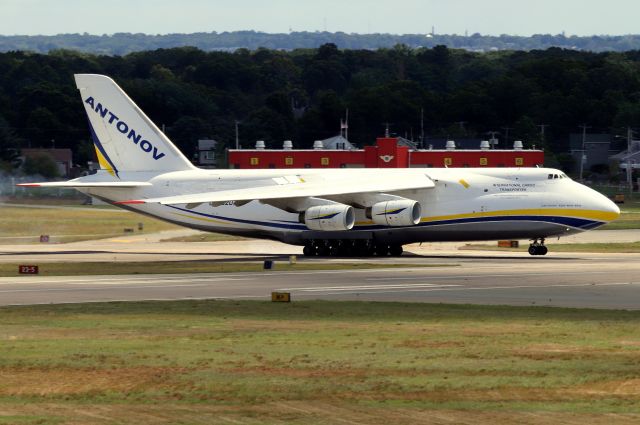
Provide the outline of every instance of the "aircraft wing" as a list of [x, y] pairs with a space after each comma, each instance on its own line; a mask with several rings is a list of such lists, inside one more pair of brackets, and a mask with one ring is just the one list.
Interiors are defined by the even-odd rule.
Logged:
[[122, 201], [116, 203], [123, 204], [159, 203], [165, 205], [184, 204], [219, 203], [234, 201], [269, 200], [316, 197], [320, 198], [341, 195], [375, 193], [387, 193], [405, 190], [418, 189], [427, 189], [435, 187], [435, 183], [426, 175], [417, 175], [407, 179], [374, 179], [327, 182], [307, 182], [300, 180], [293, 183], [283, 177], [278, 184], [278, 178], [274, 179], [277, 184], [271, 185], [232, 190], [209, 192], [185, 195], [145, 199]]
[[24, 183], [16, 184], [16, 186], [23, 187], [38, 187], [61, 188], [128, 188], [148, 186], [152, 186], [152, 184], [148, 182], [119, 181], [117, 182], [85, 182], [75, 181], [70, 181], [56, 182]]

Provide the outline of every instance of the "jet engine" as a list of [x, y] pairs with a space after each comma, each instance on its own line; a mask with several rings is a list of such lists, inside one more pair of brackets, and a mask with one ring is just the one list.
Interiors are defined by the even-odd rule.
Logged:
[[355, 219], [354, 208], [350, 206], [342, 204], [328, 204], [308, 208], [305, 212], [300, 214], [300, 221], [304, 223], [310, 230], [329, 231], [339, 231], [350, 230], [355, 225]]
[[373, 220], [374, 223], [386, 226], [410, 226], [418, 224], [421, 218], [421, 206], [419, 202], [407, 199], [405, 200], [395, 200], [380, 202], [375, 204], [369, 209], [367, 209], [367, 217]]

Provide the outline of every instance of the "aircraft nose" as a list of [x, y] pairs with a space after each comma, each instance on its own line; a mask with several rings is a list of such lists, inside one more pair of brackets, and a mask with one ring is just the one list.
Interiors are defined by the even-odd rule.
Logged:
[[604, 211], [612, 214], [612, 216], [611, 220], [617, 219], [620, 214], [620, 210], [617, 204], [614, 203], [614, 202], [607, 198], [605, 198], [602, 202], [602, 207], [600, 208]]
[[619, 217], [620, 213], [620, 210], [617, 204], [605, 196], [597, 192], [599, 196], [597, 198], [597, 203], [596, 208], [603, 213], [603, 218], [607, 221], [612, 221]]

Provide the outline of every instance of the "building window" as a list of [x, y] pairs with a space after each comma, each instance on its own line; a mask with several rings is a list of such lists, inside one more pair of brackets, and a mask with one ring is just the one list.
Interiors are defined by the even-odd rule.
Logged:
[[329, 158], [327, 157], [322, 157], [321, 160], [321, 165], [324, 166], [328, 166], [329, 164]]
[[273, 169], [277, 168], [275, 166], [275, 164], [271, 163], [268, 165], [268, 168]]
[[293, 166], [293, 157], [286, 157], [285, 160], [285, 165], [291, 166], [292, 164]]
[[452, 158], [448, 157], [444, 158], [444, 165], [447, 166], [451, 166], [452, 164]]
[[522, 157], [519, 157], [515, 158], [515, 165], [518, 166], [523, 166], [524, 164], [523, 158]]
[[479, 161], [479, 165], [482, 166], [487, 166], [488, 164], [488, 159], [485, 157], [481, 157]]
[[250, 160], [250, 165], [254, 166], [259, 165], [259, 158], [257, 157], [251, 157]]

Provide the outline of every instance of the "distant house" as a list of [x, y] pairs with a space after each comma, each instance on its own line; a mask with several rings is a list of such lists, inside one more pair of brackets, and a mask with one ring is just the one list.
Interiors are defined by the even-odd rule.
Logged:
[[626, 169], [628, 164], [630, 164], [632, 169], [636, 169], [640, 168], [640, 141], [632, 141], [630, 150], [626, 149], [616, 154], [609, 157], [609, 161], [614, 161], [618, 163], [621, 169]]
[[346, 138], [341, 135], [340, 135], [322, 140], [323, 149], [330, 150], [351, 150], [355, 149], [355, 146], [349, 142]]
[[398, 137], [397, 145], [400, 146], [405, 146], [409, 148], [414, 150], [418, 149], [418, 147], [417, 143], [403, 137]]
[[583, 148], [583, 133], [572, 133], [570, 136], [570, 153], [575, 161], [574, 172], [579, 169], [581, 159], [584, 159], [583, 170], [589, 170], [593, 165], [609, 164], [609, 158], [617, 152], [612, 146], [613, 137], [609, 134], [586, 134]]
[[198, 146], [197, 159], [198, 165], [211, 168], [217, 166], [216, 159], [216, 149], [218, 142], [212, 139], [202, 139], [198, 141]]
[[53, 148], [55, 149], [35, 148], [25, 148], [20, 151], [24, 159], [29, 158], [33, 159], [45, 155], [51, 157], [56, 163], [58, 167], [58, 174], [62, 177], [69, 177], [72, 166], [72, 150], [64, 148], [62, 149]]

